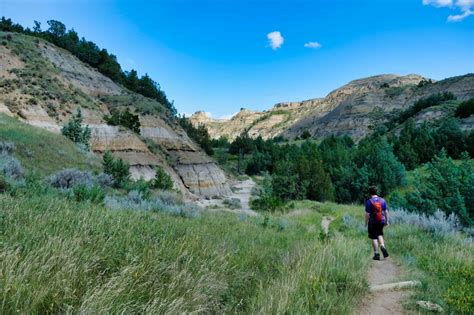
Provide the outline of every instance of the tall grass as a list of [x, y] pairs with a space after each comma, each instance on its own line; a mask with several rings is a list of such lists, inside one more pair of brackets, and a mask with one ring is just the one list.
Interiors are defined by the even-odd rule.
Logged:
[[15, 147], [14, 156], [19, 159], [24, 168], [30, 172], [35, 172], [41, 175], [48, 175], [56, 171], [67, 168], [75, 168], [93, 170], [100, 170], [100, 160], [93, 155], [85, 153], [75, 146], [73, 142], [61, 135], [55, 134], [46, 130], [31, 126], [21, 122], [16, 119], [0, 113], [0, 141], [5, 141], [14, 143]]
[[[230, 313], [239, 312], [250, 313], [267, 309], [266, 297], [272, 298], [272, 289], [289, 277], [304, 280], [305, 270], [292, 268], [289, 262], [308, 268], [323, 264], [312, 272], [313, 280], [294, 284], [309, 296], [317, 293], [309, 288], [316, 281], [323, 284], [328, 280], [327, 287], [322, 286], [317, 294], [326, 294], [325, 302], [317, 308], [323, 311], [332, 310], [338, 294], [352, 295], [353, 288], [360, 288], [359, 277], [350, 275], [356, 265], [349, 259], [342, 241], [336, 241], [337, 251], [326, 250], [317, 235], [308, 233], [305, 225], [292, 220], [282, 228], [278, 225], [265, 224], [262, 218], [239, 218], [231, 214], [204, 214], [197, 218], [185, 218], [144, 211], [115, 211], [87, 202], [79, 203], [53, 195], [47, 196], [12, 197], [0, 194], [0, 308], [2, 313], [62, 313], [69, 312], [100, 313]], [[312, 255], [301, 263], [293, 257], [304, 257], [308, 252]], [[279, 307], [290, 311], [297, 301]], [[315, 308], [315, 303], [304, 305], [306, 311]], [[335, 308], [343, 310], [349, 308], [349, 304]], [[334, 263], [338, 263], [336, 267], [323, 271]]]

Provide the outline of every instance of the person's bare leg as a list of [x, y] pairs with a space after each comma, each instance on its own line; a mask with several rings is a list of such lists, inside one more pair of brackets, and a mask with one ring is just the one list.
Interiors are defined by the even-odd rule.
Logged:
[[388, 252], [385, 247], [383, 236], [378, 236], [378, 239], [381, 251], [382, 251], [384, 258], [387, 258], [389, 256]]
[[378, 243], [380, 247], [384, 247], [384, 239], [382, 235], [379, 235], [378, 238]]
[[378, 243], [377, 239], [373, 239], [372, 241], [372, 245], [373, 247], [374, 253], [377, 253], [378, 251]]

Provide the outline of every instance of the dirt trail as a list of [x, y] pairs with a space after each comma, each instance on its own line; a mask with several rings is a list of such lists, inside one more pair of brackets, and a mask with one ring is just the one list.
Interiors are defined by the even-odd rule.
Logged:
[[[357, 314], [405, 314], [401, 301], [406, 298], [409, 293], [406, 289], [400, 289], [398, 290], [372, 290], [365, 299], [364, 304], [354, 313]], [[379, 261], [372, 261], [370, 269], [368, 273], [368, 281], [371, 288], [376, 289], [379, 285], [398, 282], [403, 274], [402, 269], [388, 257], [387, 259], [380, 258], [382, 259]]]
[[328, 234], [329, 230], [329, 224], [335, 219], [332, 217], [328, 216], [324, 216], [322, 219], [321, 224], [324, 234]]
[[228, 211], [234, 213], [242, 213], [251, 216], [258, 216], [258, 213], [254, 211], [250, 208], [250, 203], [251, 193], [253, 188], [256, 184], [253, 180], [249, 178], [250, 179], [235, 182], [232, 188], [233, 194], [226, 198], [235, 198], [240, 200], [241, 209], [229, 209], [223, 205], [223, 200], [211, 199], [213, 200], [202, 200], [197, 203], [204, 207], [218, 206], [223, 208], [213, 209], [209, 208], [210, 211]]
[[254, 211], [250, 209], [250, 205], [249, 203], [251, 195], [251, 192], [253, 188], [256, 184], [255, 183], [252, 179], [248, 179], [246, 180], [237, 182], [233, 187], [234, 192], [232, 196], [234, 198], [238, 198], [241, 202], [242, 210], [245, 211], [250, 211]]

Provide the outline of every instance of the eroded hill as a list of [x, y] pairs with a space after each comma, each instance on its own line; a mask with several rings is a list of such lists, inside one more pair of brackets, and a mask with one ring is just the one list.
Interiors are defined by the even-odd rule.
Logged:
[[[190, 118], [195, 125], [202, 124], [207, 126], [211, 137], [216, 138], [223, 136], [233, 139], [243, 132], [247, 132], [252, 138], [260, 135], [266, 139], [281, 135], [291, 139], [296, 138], [306, 131], [316, 138], [332, 135], [349, 135], [357, 140], [370, 133], [374, 126], [385, 122], [392, 116], [410, 107], [418, 100], [437, 93], [450, 92], [459, 100], [466, 100], [474, 97], [474, 75], [470, 74], [450, 78], [436, 82], [415, 74], [403, 76], [390, 74], [370, 77], [353, 81], [329, 93], [326, 97], [297, 102], [279, 103], [269, 110], [261, 112], [243, 109], [229, 120], [217, 120], [209, 118], [202, 112], [198, 112]], [[448, 111], [438, 108], [424, 110], [422, 114], [414, 118], [417, 120], [430, 120], [442, 118]], [[468, 130], [474, 127], [471, 119], [463, 119], [460, 124]]]
[[[0, 112], [15, 117], [29, 124], [59, 133], [62, 126], [78, 108], [81, 108], [85, 123], [91, 128], [92, 134], [91, 146], [94, 153], [101, 154], [107, 150], [131, 164], [132, 177], [148, 179], [154, 177], [154, 167], [159, 164], [172, 176], [175, 186], [189, 197], [207, 197], [227, 195], [230, 191], [225, 174], [187, 135], [171, 116], [165, 107], [156, 101], [132, 92], [117, 84], [91, 67], [83, 63], [67, 51], [41, 39], [15, 33], [0, 32]], [[103, 117], [118, 109], [123, 110], [128, 109], [139, 116], [140, 126], [140, 134], [123, 127], [108, 125]]]

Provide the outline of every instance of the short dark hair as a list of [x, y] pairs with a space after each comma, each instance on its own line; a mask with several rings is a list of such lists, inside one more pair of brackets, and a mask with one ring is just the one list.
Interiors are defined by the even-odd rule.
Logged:
[[369, 187], [369, 193], [372, 195], [377, 195], [377, 187], [374, 185], [373, 185]]

